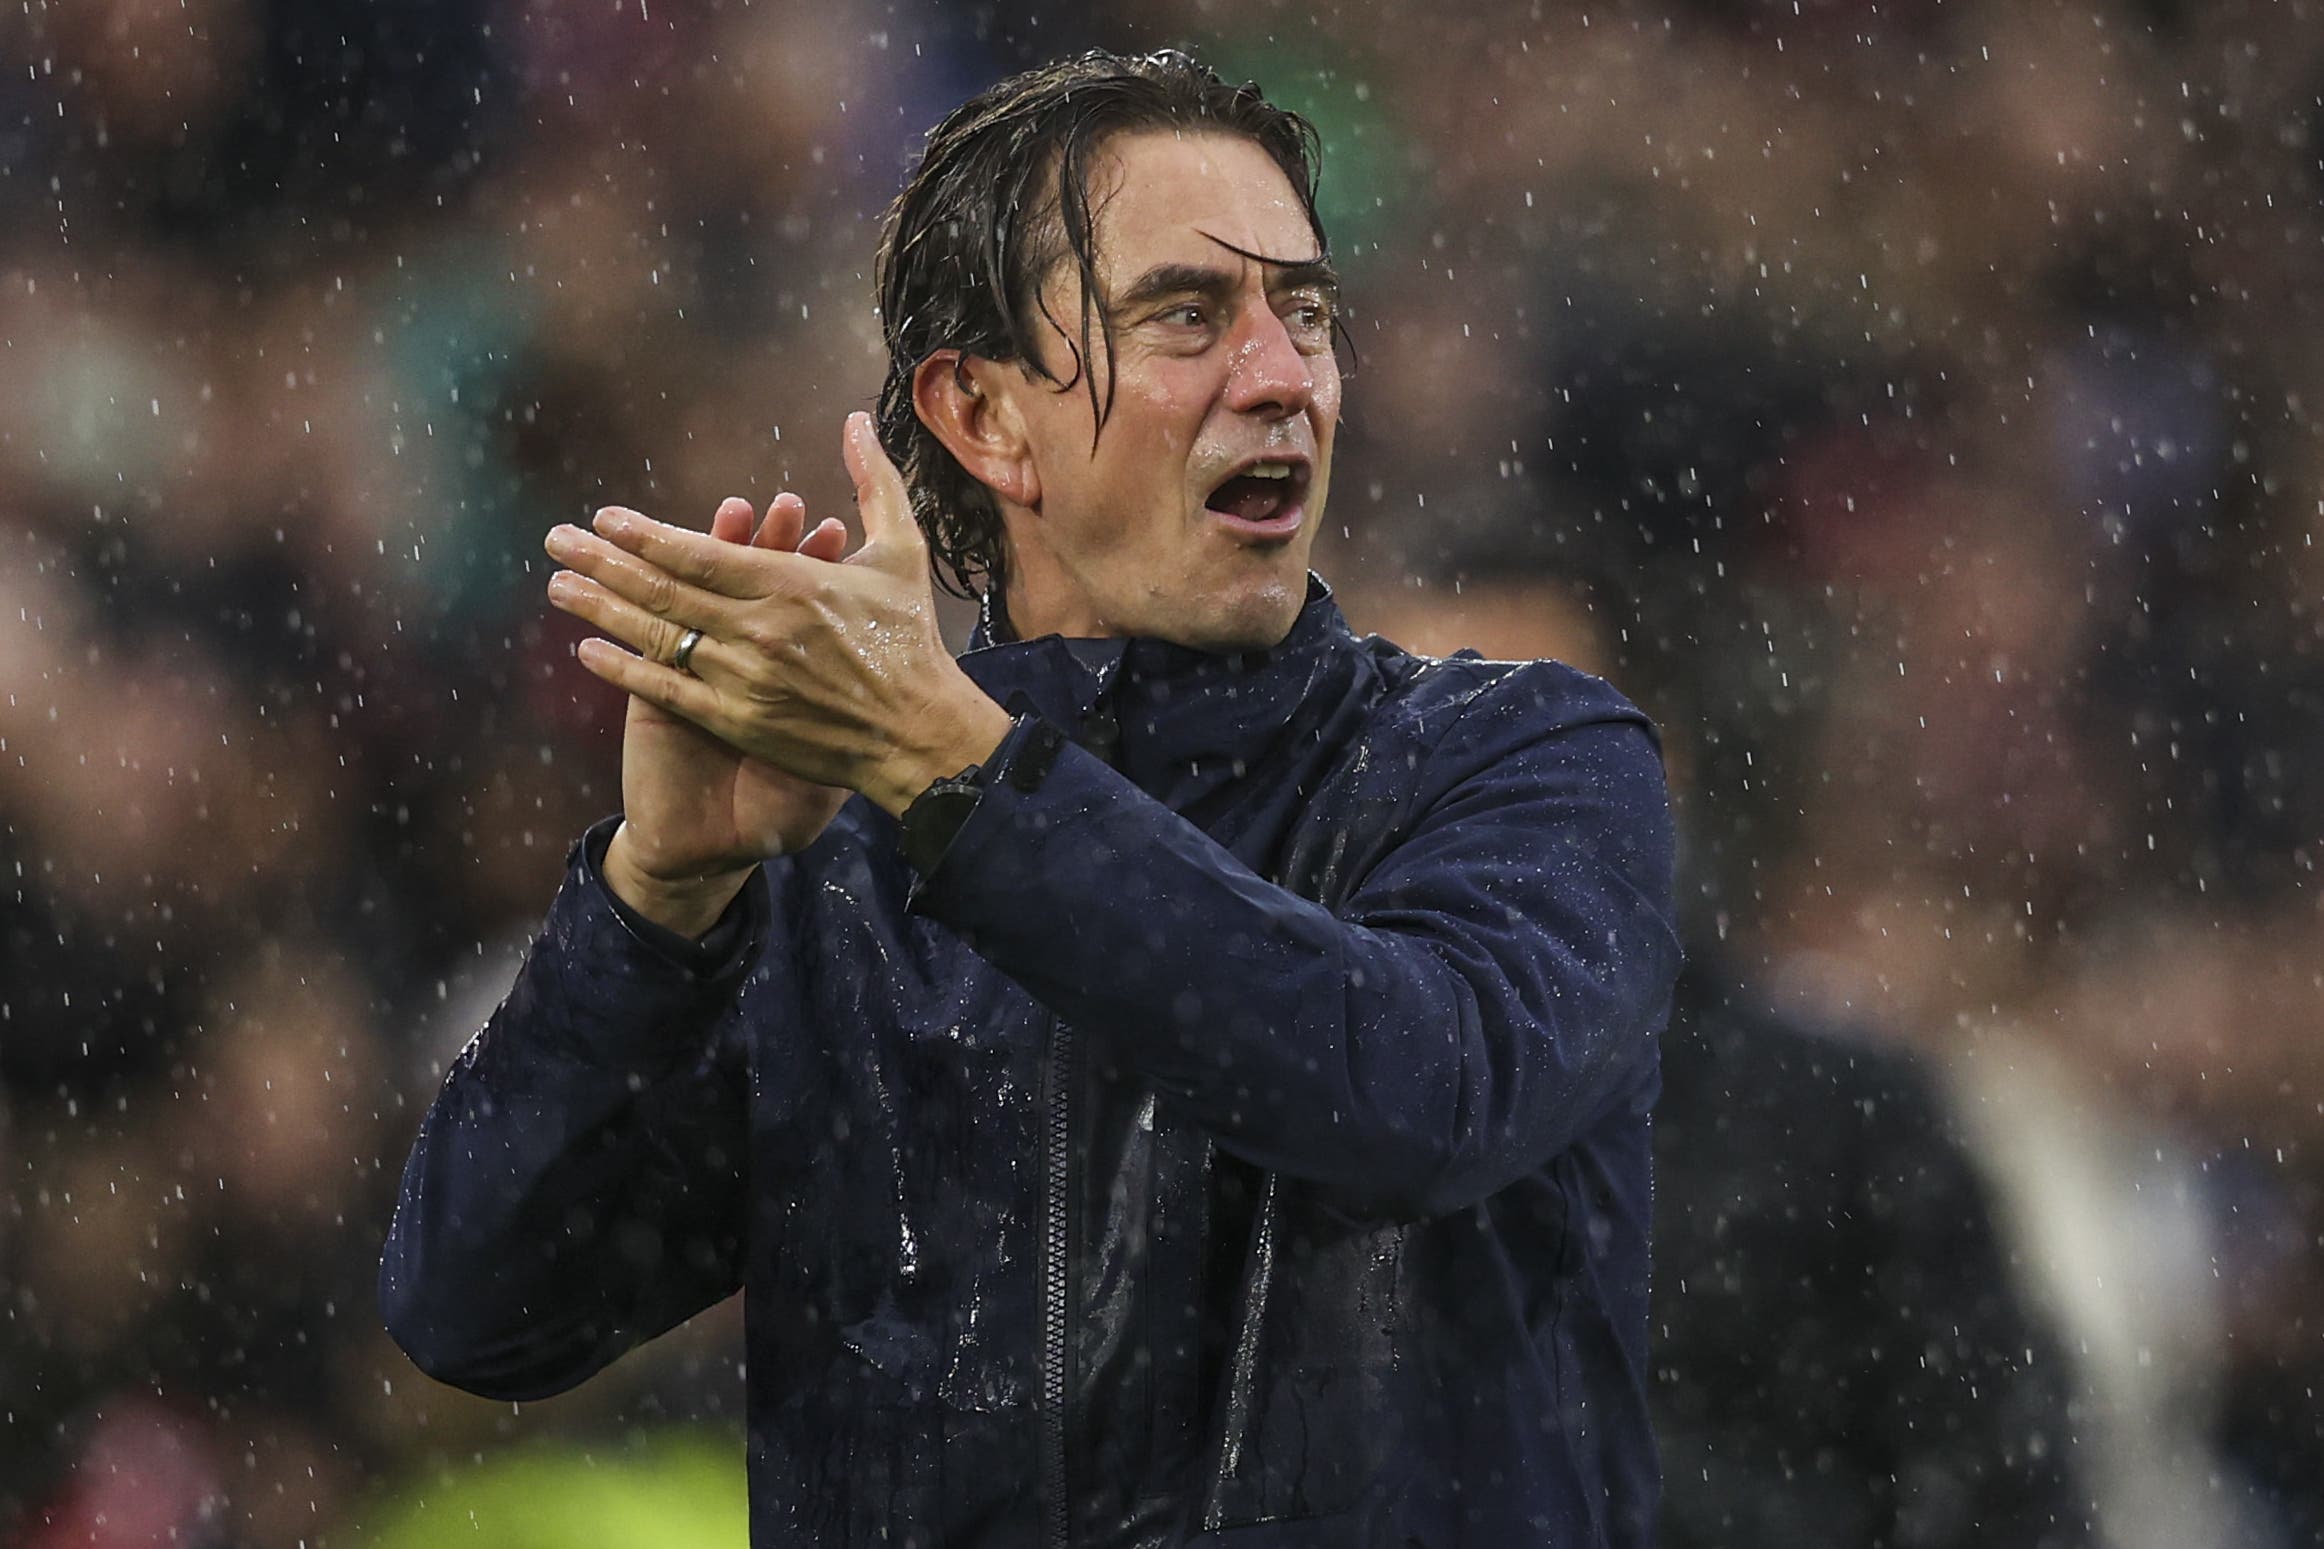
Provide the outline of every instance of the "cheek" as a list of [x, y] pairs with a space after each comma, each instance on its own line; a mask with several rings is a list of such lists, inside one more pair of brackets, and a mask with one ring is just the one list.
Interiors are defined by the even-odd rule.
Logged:
[[1197, 356], [1147, 354], [1126, 364], [1119, 388], [1116, 413], [1134, 406], [1150, 432], [1166, 433], [1182, 444], [1189, 440], [1224, 392], [1226, 363], [1213, 352]]
[[1341, 402], [1342, 381], [1336, 358], [1320, 356], [1313, 378], [1313, 401], [1310, 414], [1318, 423], [1319, 434], [1328, 436], [1336, 424]]
[[[1106, 481], [1117, 498], [1116, 511], [1176, 511], [1187, 497], [1189, 457], [1199, 443], [1213, 397], [1202, 385], [1168, 376], [1142, 383], [1134, 399], [1126, 382], [1105, 435], [1112, 444], [1100, 448], [1111, 464]], [[1162, 538], [1152, 520], [1137, 524], [1144, 532], [1121, 535], [1124, 543], [1144, 537]]]
[[1153, 445], [1165, 454], [1182, 459], [1198, 440], [1207, 413], [1216, 396], [1195, 383], [1172, 383], [1157, 390], [1150, 398], [1146, 420]]

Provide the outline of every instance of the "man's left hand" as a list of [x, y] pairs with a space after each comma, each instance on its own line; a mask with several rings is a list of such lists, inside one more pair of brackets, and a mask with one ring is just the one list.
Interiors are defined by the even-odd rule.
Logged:
[[[551, 533], [548, 552], [571, 569], [550, 588], [555, 605], [603, 629], [614, 640], [586, 639], [577, 652], [586, 669], [616, 686], [693, 722], [738, 749], [813, 782], [856, 790], [896, 815], [934, 781], [989, 758], [1009, 729], [1010, 715], [974, 685], [946, 651], [937, 625], [929, 555], [901, 476], [879, 445], [869, 414], [850, 415], [843, 436], [843, 454], [855, 484], [866, 543], [842, 563], [728, 542], [615, 507], [597, 513], [594, 533], [568, 526]], [[689, 629], [703, 632], [684, 671], [670, 664]]]

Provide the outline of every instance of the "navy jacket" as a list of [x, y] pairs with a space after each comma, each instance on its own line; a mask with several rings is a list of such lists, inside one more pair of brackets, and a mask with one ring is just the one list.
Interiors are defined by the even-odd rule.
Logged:
[[1658, 749], [1645, 719], [1606, 684], [1557, 664], [1430, 660], [1351, 634], [1319, 582], [1286, 642], [1269, 652], [1216, 656], [1155, 641], [985, 643], [961, 659], [987, 693], [1022, 712], [1011, 745], [1052, 726], [1072, 739], [1050, 762], [1015, 755], [925, 878], [901, 860], [895, 821], [857, 800], [807, 852], [769, 865], [704, 949], [631, 922], [594, 874], [607, 830], [587, 839], [510, 996], [449, 1072], [409, 1160], [380, 1278], [388, 1327], [424, 1371], [494, 1398], [554, 1393], [740, 1287], [746, 1298], [753, 1545], [1623, 1546], [1647, 1546], [1658, 1480], [1645, 1399], [1650, 1107], [1676, 954], [1671, 839]]

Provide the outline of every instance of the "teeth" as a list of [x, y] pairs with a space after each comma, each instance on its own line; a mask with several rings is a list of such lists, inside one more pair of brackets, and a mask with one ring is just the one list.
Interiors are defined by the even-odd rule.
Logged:
[[1245, 470], [1243, 476], [1276, 479], [1286, 479], [1292, 476], [1293, 468], [1287, 463], [1262, 463]]

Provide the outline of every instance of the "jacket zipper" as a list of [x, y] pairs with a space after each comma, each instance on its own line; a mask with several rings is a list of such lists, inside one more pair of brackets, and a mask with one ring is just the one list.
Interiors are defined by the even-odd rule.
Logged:
[[1070, 1187], [1070, 1073], [1074, 1033], [1060, 1021], [1051, 1020], [1043, 1107], [1043, 1196], [1038, 1256], [1040, 1287], [1040, 1413], [1039, 1417], [1041, 1538], [1044, 1549], [1068, 1549], [1070, 1538], [1070, 1500], [1067, 1490], [1067, 1397], [1069, 1317]]
[[[1070, 1339], [1070, 1233], [1074, 1200], [1071, 1175], [1074, 1032], [1060, 1020], [1051, 1017], [1042, 1119], [1043, 1202], [1038, 1258], [1041, 1310], [1039, 1391], [1040, 1541], [1044, 1549], [1071, 1549], [1071, 1504], [1067, 1466]], [[1082, 720], [1077, 741], [1109, 766], [1116, 766], [1119, 731], [1112, 705], [1102, 696]]]

